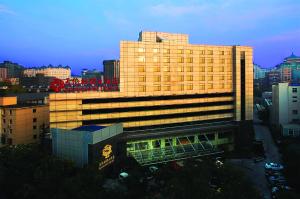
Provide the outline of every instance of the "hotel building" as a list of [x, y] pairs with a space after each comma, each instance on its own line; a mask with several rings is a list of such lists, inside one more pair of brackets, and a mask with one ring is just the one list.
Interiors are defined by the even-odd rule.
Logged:
[[226, 149], [231, 150], [234, 146], [235, 137], [243, 134], [246, 124], [251, 124], [253, 117], [253, 71], [252, 48], [245, 46], [223, 46], [190, 44], [186, 34], [179, 34], [156, 32], [140, 32], [138, 41], [120, 41], [120, 92], [112, 92], [54, 93], [49, 95], [50, 105], [50, 128], [73, 129], [81, 126], [90, 125], [108, 126], [117, 123], [123, 123], [124, 132], [122, 137], [127, 144], [127, 154], [135, 157], [141, 164], [178, 159], [191, 156], [203, 155]]

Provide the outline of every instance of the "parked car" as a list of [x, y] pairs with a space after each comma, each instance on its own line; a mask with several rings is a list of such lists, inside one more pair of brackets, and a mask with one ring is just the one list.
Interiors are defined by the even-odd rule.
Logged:
[[265, 169], [268, 170], [279, 170], [277, 171], [282, 170], [283, 170], [284, 167], [282, 167], [284, 166], [278, 163], [274, 163], [270, 162], [272, 163], [266, 163], [265, 165]]

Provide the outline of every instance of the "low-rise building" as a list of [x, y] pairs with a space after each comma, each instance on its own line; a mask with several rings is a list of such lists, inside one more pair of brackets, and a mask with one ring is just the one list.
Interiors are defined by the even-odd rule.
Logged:
[[17, 99], [16, 95], [11, 97], [0, 97], [0, 122], [1, 142], [1, 146], [7, 145], [26, 144], [30, 143], [39, 142], [40, 135], [45, 132], [48, 127], [49, 129], [49, 108], [48, 104], [41, 104], [21, 103], [17, 103]]
[[295, 135], [300, 133], [298, 131], [300, 127], [300, 84], [282, 83], [277, 84], [279, 85], [273, 85], [272, 90], [272, 104], [271, 119], [271, 123], [275, 128], [276, 130], [280, 130], [283, 136], [290, 135]]

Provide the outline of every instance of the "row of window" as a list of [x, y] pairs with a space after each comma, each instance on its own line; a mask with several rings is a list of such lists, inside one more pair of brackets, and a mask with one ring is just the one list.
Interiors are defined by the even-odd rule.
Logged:
[[[191, 57], [186, 58], [182, 57], [178, 57], [177, 59], [177, 63], [193, 63], [193, 58]], [[199, 61], [200, 65], [202, 62], [202, 64], [207, 63], [214, 63], [214, 59], [212, 58], [207, 58], [201, 57], [200, 59], [199, 57]], [[145, 56], [139, 56], [138, 58], [137, 56], [137, 61], [140, 62], [144, 62], [146, 61], [146, 59]], [[162, 60], [162, 62], [166, 63], [170, 63], [170, 57], [163, 57]], [[154, 62], [160, 62], [160, 61], [159, 57], [153, 57], [152, 60]], [[219, 59], [219, 63], [224, 64], [225, 64], [225, 59]], [[150, 61], [151, 60], [147, 60], [148, 61]]]
[[[209, 50], [200, 50], [198, 51], [200, 55], [212, 55], [217, 54], [217, 51]], [[178, 54], [193, 54], [194, 52], [193, 50], [189, 49], [183, 50], [185, 49], [177, 49], [176, 52]], [[145, 52], [145, 48], [141, 47], [139, 48], [137, 48], [137, 52], [143, 53]], [[163, 50], [162, 48], [162, 52], [165, 54], [169, 54], [170, 53], [170, 49], [165, 48]], [[153, 48], [152, 51], [154, 53], [159, 53], [160, 51], [160, 49], [158, 48]], [[225, 51], [219, 51], [218, 54], [221, 55], [225, 55]], [[232, 53], [229, 51], [227, 51], [227, 54], [229, 55]], [[173, 53], [175, 53], [174, 50], [173, 51], [172, 49]], [[134, 48], [131, 49], [134, 50]]]
[[[33, 118], [33, 122], [37, 122], [37, 118]], [[5, 124], [6, 123], [6, 119], [3, 119], [3, 123]], [[12, 119], [8, 120], [11, 121], [8, 123], [12, 124]]]
[[[225, 76], [218, 76], [218, 78], [217, 78], [212, 75], [208, 75], [206, 76], [202, 75], [200, 76], [199, 77], [199, 81], [205, 81], [205, 80], [209, 81], [213, 81], [218, 79], [219, 80], [225, 80]], [[194, 80], [194, 76], [193, 75], [189, 75], [183, 76], [185, 75], [178, 75], [180, 76], [172, 77], [173, 80], [178, 81], [192, 81]], [[161, 76], [154, 76], [153, 78], [153, 82], [160, 82], [162, 81], [162, 77]], [[167, 75], [165, 76], [163, 76], [163, 80], [164, 82], [168, 82], [171, 81], [171, 76]], [[146, 76], [139, 76], [138, 79], [139, 82], [146, 82]], [[232, 80], [232, 78], [231, 76], [227, 76], [227, 80]]]
[[[36, 109], [32, 109], [32, 112], [35, 113], [36, 113]], [[10, 115], [12, 115], [12, 110], [9, 110]], [[3, 112], [4, 116], [6, 112], [4, 108]]]
[[[207, 71], [208, 72], [225, 72], [225, 67], [223, 66], [216, 67], [210, 66], [206, 66], [208, 67], [199, 67], [199, 72], [203, 72]], [[185, 72], [183, 71], [189, 72], [193, 72], [193, 67], [191, 66], [185, 66], [187, 67], [182, 66], [178, 66], [176, 69], [176, 72]], [[138, 68], [138, 72], [146, 72], [146, 67], [142, 66], [139, 66]], [[155, 67], [153, 67], [153, 72], [159, 72], [161, 71], [161, 67], [157, 66]], [[163, 71], [166, 72], [170, 72], [170, 68], [172, 67], [166, 66], [164, 68], [163, 66]], [[230, 72], [232, 70], [231, 67], [228, 67], [227, 70], [228, 71]]]
[[[209, 83], [207, 84], [200, 84], [199, 86], [199, 90], [205, 90], [205, 88], [210, 89], [223, 89], [225, 88], [225, 84], [223, 83], [217, 84], [219, 85], [214, 85], [213, 83]], [[188, 84], [184, 86], [183, 84], [180, 85], [172, 86], [175, 89], [173, 90], [182, 91], [186, 88], [186, 90], [192, 90], [194, 89], [194, 85], [192, 84]], [[160, 85], [154, 85], [153, 88], [154, 91], [171, 91], [171, 86], [172, 85], [164, 85], [163, 87]], [[141, 85], [138, 87], [138, 91], [141, 92], [146, 92], [146, 87], [145, 85]], [[231, 88], [231, 85], [229, 85], [228, 88]]]

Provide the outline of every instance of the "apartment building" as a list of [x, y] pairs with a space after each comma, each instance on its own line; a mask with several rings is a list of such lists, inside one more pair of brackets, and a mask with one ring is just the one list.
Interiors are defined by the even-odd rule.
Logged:
[[132, 155], [141, 163], [145, 164], [154, 160], [159, 161], [182, 158], [186, 155], [194, 156], [218, 149], [233, 150], [236, 135], [243, 134], [243, 125], [251, 123], [253, 116], [253, 71], [252, 48], [247, 46], [224, 46], [189, 44], [189, 35], [157, 32], [140, 32], [138, 41], [120, 41], [120, 92], [112, 92], [54, 93], [49, 95], [50, 105], [50, 128], [73, 129], [81, 126], [92, 125], [107, 126], [117, 123], [123, 123], [124, 130], [123, 138], [127, 143], [127, 149], [128, 155]]
[[0, 122], [1, 142], [0, 146], [9, 145], [26, 144], [30, 143], [39, 142], [41, 133], [49, 126], [49, 106], [45, 104], [35, 104], [21, 103], [17, 103], [17, 96], [11, 97], [0, 97]]
[[290, 136], [295, 137], [300, 135], [300, 84], [286, 83], [278, 83], [278, 85], [273, 85], [272, 90], [272, 97], [271, 120], [271, 124], [279, 131], [280, 131], [283, 136]]

